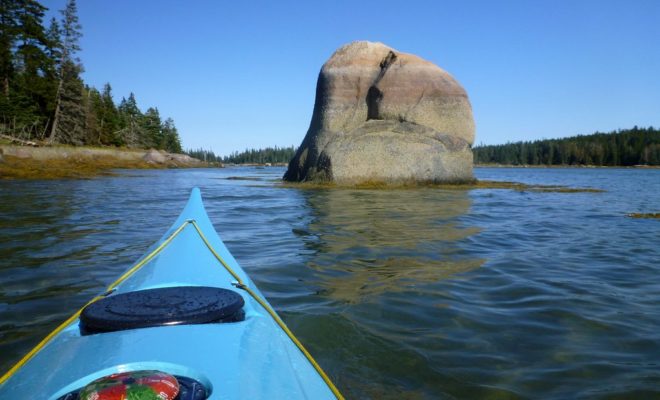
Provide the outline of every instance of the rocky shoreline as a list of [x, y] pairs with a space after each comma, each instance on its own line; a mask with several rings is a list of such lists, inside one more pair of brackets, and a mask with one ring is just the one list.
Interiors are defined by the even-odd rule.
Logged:
[[0, 145], [0, 179], [47, 179], [70, 178], [86, 178], [98, 175], [111, 174], [111, 169], [150, 169], [173, 168], [196, 168], [214, 166], [183, 154], [174, 154], [152, 149], [144, 150], [91, 147], [56, 146], [48, 147], [37, 147], [10, 145]]

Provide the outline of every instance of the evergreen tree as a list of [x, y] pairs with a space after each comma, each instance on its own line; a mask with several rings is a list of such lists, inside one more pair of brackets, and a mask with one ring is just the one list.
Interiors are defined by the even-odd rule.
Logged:
[[76, 1], [68, 0], [59, 23], [54, 17], [46, 30], [42, 21], [46, 8], [36, 0], [0, 0], [0, 133], [9, 134], [18, 139], [43, 139], [47, 137], [49, 143], [82, 144], [167, 148], [180, 152], [180, 140], [172, 119], [163, 123], [157, 108], [153, 107], [142, 114], [132, 93], [117, 107], [113, 99], [110, 85], [106, 84], [101, 92], [85, 85], [80, 76], [82, 69], [81, 61], [76, 55], [80, 50], [81, 26], [78, 19]]
[[63, 17], [61, 30], [62, 34], [61, 42], [61, 59], [58, 76], [59, 80], [55, 103], [54, 117], [49, 142], [57, 142], [77, 144], [82, 144], [84, 135], [85, 111], [83, 103], [83, 85], [79, 75], [82, 70], [82, 66], [76, 54], [80, 49], [78, 42], [82, 35], [81, 31], [82, 27], [78, 21], [76, 0], [68, 0], [65, 9], [61, 11]]
[[296, 148], [292, 146], [285, 148], [280, 148], [276, 146], [274, 147], [268, 147], [264, 149], [247, 149], [243, 152], [233, 152], [230, 156], [224, 157], [222, 161], [226, 163], [233, 163], [237, 164], [248, 163], [285, 163], [290, 161], [295, 154]]
[[206, 150], [201, 148], [196, 150], [189, 150], [185, 152], [187, 154], [192, 157], [200, 160], [206, 162], [221, 162], [223, 158], [217, 155], [211, 150]]
[[42, 19], [46, 8], [36, 2], [24, 0], [22, 11], [19, 16], [20, 30], [17, 36], [18, 44], [15, 56], [16, 67], [20, 77], [18, 91], [30, 98], [40, 105], [40, 111], [46, 111], [46, 98], [50, 95], [47, 83], [47, 75], [52, 66], [51, 60], [45, 49], [50, 45], [42, 25]]
[[[645, 128], [634, 127], [630, 129], [606, 133], [597, 132], [592, 135], [531, 142], [508, 143], [504, 145], [488, 146], [478, 146], [473, 149], [475, 163], [525, 164], [534, 165], [587, 165], [610, 166], [631, 166], [640, 164], [651, 165], [659, 165], [660, 130], [651, 127]], [[528, 154], [528, 157], [519, 157], [523, 147]]]
[[0, 76], [2, 88], [2, 93], [5, 99], [9, 98], [10, 90], [10, 81], [14, 75], [13, 54], [13, 49], [17, 40], [20, 24], [18, 19], [19, 11], [19, 2], [10, 0], [0, 0]]
[[120, 132], [120, 120], [118, 111], [112, 96], [112, 89], [109, 83], [105, 83], [101, 97], [101, 105], [100, 109], [97, 113], [101, 131], [101, 143], [105, 145], [123, 146], [125, 144], [122, 139]]
[[180, 140], [177, 129], [174, 124], [174, 121], [169, 117], [163, 124], [161, 129], [163, 137], [163, 142], [161, 148], [169, 152], [174, 153], [182, 153], [182, 150]]
[[141, 143], [144, 148], [163, 148], [164, 138], [161, 129], [162, 124], [158, 109], [151, 107], [145, 113], [142, 120], [142, 124], [145, 135]]
[[[62, 44], [61, 40], [63, 34], [57, 19], [53, 17], [51, 19], [49, 27], [46, 32], [46, 37], [48, 41], [47, 51], [48, 55], [51, 60], [56, 66], [61, 65], [62, 57]], [[53, 78], [57, 78], [57, 70]]]
[[0, 128], [7, 133], [27, 139], [33, 138], [39, 135], [46, 120], [52, 86], [48, 78], [52, 63], [46, 51], [49, 43], [42, 25], [42, 19], [46, 8], [33, 0], [10, 1], [5, 0], [0, 2], [0, 73], [2, 81], [2, 96], [0, 96]]
[[55, 132], [55, 137], [51, 136], [50, 140], [69, 144], [80, 145], [85, 144], [85, 135], [86, 109], [83, 98], [84, 94], [84, 85], [82, 81], [79, 77], [79, 71], [75, 64], [71, 62], [66, 62], [62, 72], [59, 101], [59, 107], [56, 108], [52, 132]]
[[142, 146], [143, 140], [145, 133], [142, 122], [143, 116], [137, 105], [134, 93], [130, 93], [129, 98], [123, 98], [118, 108], [120, 130], [119, 135], [124, 145], [133, 148]]
[[102, 109], [103, 104], [102, 102], [101, 95], [96, 88], [86, 87], [84, 99], [86, 119], [85, 124], [86, 129], [84, 143], [90, 145], [101, 145], [103, 133], [102, 132], [101, 118], [103, 110]]

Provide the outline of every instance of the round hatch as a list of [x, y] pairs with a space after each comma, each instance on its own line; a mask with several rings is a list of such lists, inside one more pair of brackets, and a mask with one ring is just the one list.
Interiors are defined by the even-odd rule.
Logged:
[[152, 289], [129, 292], [110, 296], [97, 301], [84, 308], [80, 315], [81, 333], [88, 334], [168, 325], [197, 324], [240, 321], [244, 319], [244, 313], [242, 309], [244, 301], [241, 295], [231, 290], [211, 287], [203, 287], [183, 286]]

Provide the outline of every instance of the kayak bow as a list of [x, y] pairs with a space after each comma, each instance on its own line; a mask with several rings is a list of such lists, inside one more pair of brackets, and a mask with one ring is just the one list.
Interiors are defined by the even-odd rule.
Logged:
[[195, 188], [179, 218], [160, 240], [132, 267], [107, 288], [106, 292], [96, 297], [52, 332], [0, 379], [0, 398], [23, 399], [73, 400], [97, 387], [104, 388], [112, 382], [129, 389], [138, 386], [131, 373], [155, 387], [154, 376], [171, 386], [172, 375], [178, 382], [178, 399], [237, 399], [241, 398], [296, 399], [344, 399], [331, 380], [274, 311], [228, 250], [216, 232], [204, 208], [199, 189]]

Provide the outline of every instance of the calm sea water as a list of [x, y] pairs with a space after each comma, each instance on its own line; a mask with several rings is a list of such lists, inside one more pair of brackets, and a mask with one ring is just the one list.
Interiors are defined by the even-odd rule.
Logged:
[[348, 398], [400, 399], [633, 398], [660, 398], [660, 220], [629, 219], [627, 212], [660, 212], [660, 170], [600, 169], [476, 169], [477, 178], [604, 189], [605, 193], [545, 193], [505, 190], [305, 190], [281, 187], [277, 182], [284, 169], [229, 168], [206, 170], [127, 171], [118, 176], [84, 180], [40, 181], [0, 181], [0, 371], [6, 370], [45, 335], [124, 271], [173, 223], [193, 186], [201, 187], [212, 222], [236, 258]]

